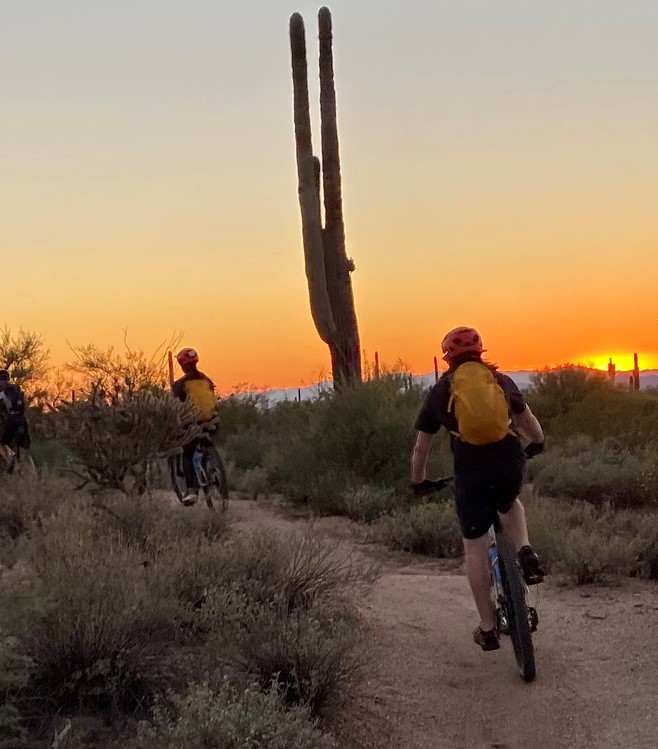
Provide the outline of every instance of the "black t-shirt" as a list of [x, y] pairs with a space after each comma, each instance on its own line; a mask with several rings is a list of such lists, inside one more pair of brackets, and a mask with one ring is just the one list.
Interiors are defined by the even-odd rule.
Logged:
[[25, 404], [22, 391], [18, 385], [8, 382], [0, 382], [0, 410], [6, 413], [9, 417], [18, 418], [23, 418], [25, 414]]
[[[450, 385], [451, 373], [445, 373], [440, 379], [430, 390], [420, 411], [415, 424], [416, 430], [435, 435], [443, 425], [450, 432], [458, 431], [458, 427], [455, 415], [448, 410], [451, 392]], [[494, 376], [502, 388], [510, 408], [510, 415], [523, 413], [526, 407], [525, 399], [512, 379], [508, 376], [499, 372], [493, 372]]]

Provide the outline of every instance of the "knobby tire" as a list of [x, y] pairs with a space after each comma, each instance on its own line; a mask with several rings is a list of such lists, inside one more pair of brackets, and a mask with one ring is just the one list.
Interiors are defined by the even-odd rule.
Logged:
[[519, 671], [525, 682], [532, 682], [536, 675], [534, 651], [524, 584], [519, 563], [513, 549], [505, 539], [497, 535], [497, 547], [502, 586], [506, 600], [508, 626]]
[[223, 512], [228, 508], [229, 494], [227, 478], [225, 467], [220, 454], [214, 445], [210, 445], [205, 448], [205, 469], [208, 479], [208, 486], [206, 489], [206, 501], [209, 507], [213, 506], [212, 499], [212, 495], [217, 491], [221, 500], [221, 508]]

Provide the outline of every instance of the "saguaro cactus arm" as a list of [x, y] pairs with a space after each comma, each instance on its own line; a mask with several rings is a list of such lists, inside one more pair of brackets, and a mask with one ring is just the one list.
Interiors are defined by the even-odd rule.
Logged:
[[336, 327], [327, 290], [319, 186], [320, 161], [313, 156], [308, 87], [305, 31], [303, 19], [298, 12], [290, 17], [290, 36], [294, 108], [294, 120], [298, 182], [298, 194], [301, 214], [306, 276], [308, 284], [311, 313], [320, 338], [328, 344], [335, 339]]

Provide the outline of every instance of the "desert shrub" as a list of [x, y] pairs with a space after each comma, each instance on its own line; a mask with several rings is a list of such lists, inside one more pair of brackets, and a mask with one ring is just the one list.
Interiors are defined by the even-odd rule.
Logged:
[[0, 541], [9, 539], [14, 540], [27, 533], [35, 523], [39, 523], [42, 518], [52, 515], [62, 504], [71, 502], [72, 489], [70, 483], [64, 479], [51, 475], [47, 471], [35, 476], [22, 476], [0, 475]]
[[[323, 513], [346, 512], [341, 496], [345, 491], [363, 484], [384, 487], [394, 486], [407, 478], [409, 456], [414, 436], [414, 421], [425, 393], [417, 388], [406, 388], [402, 377], [391, 376], [347, 387], [318, 400], [308, 407], [308, 428], [276, 438], [273, 450], [268, 454], [266, 466], [275, 485], [296, 500], [309, 501], [313, 507]], [[442, 456], [441, 450], [436, 450], [437, 459]]]
[[357, 648], [360, 638], [358, 621], [352, 611], [347, 593], [372, 579], [373, 571], [361, 569], [339, 555], [337, 546], [308, 536], [282, 538], [270, 533], [261, 533], [249, 538], [238, 538], [203, 554], [186, 554], [173, 561], [171, 556], [154, 564], [167, 563], [168, 576], [158, 575], [158, 579], [168, 587], [165, 596], [176, 595], [187, 608], [190, 624], [197, 632], [214, 640], [221, 657], [259, 680], [264, 689], [275, 681], [283, 688], [288, 703], [304, 702], [314, 714], [331, 712], [343, 687], [359, 675]]
[[280, 689], [283, 697], [288, 704], [304, 704], [313, 715], [329, 716], [336, 708], [341, 694], [358, 680], [363, 665], [358, 648], [361, 639], [361, 634], [355, 618], [348, 616], [345, 607], [323, 600], [315, 599], [308, 608], [288, 609], [285, 600], [275, 601], [269, 606], [252, 608], [241, 622], [241, 636], [237, 639], [236, 652], [238, 660], [246, 672], [258, 678], [261, 688], [268, 689], [274, 684]]
[[145, 676], [147, 645], [171, 629], [171, 602], [152, 595], [150, 571], [138, 549], [119, 538], [94, 534], [92, 518], [86, 524], [71, 513], [49, 521], [44, 536], [34, 542], [33, 562], [35, 572], [34, 595], [35, 613], [20, 637], [33, 665], [30, 689], [43, 698], [54, 698], [63, 706], [116, 706], [133, 709], [147, 697], [149, 689]]
[[241, 471], [234, 469], [236, 474], [232, 480], [232, 488], [249, 498], [255, 500], [260, 496], [268, 497], [270, 490], [270, 482], [266, 468], [259, 466]]
[[37, 468], [58, 469], [64, 468], [67, 464], [70, 456], [63, 443], [55, 439], [33, 440], [30, 452]]
[[655, 446], [631, 450], [623, 448], [616, 440], [608, 439], [602, 442], [595, 442], [587, 437], [579, 437], [568, 441], [564, 446], [554, 447], [528, 464], [529, 475], [534, 485], [541, 494], [584, 500], [597, 504], [611, 503], [620, 508], [658, 504], [658, 473]]
[[220, 438], [223, 442], [226, 437], [234, 436], [243, 432], [252, 430], [257, 431], [263, 427], [265, 419], [266, 400], [264, 394], [244, 392], [239, 389], [227, 397], [221, 398], [217, 406], [218, 420], [220, 427]]
[[87, 399], [61, 405], [59, 413], [59, 430], [61, 439], [70, 451], [79, 475], [86, 481], [90, 481], [99, 486], [127, 491], [132, 488], [145, 489], [146, 475], [150, 462], [173, 453], [200, 434], [193, 407], [169, 396], [166, 392], [152, 388], [109, 397], [104, 391], [96, 390]]
[[412, 507], [407, 511], [399, 511], [384, 517], [376, 524], [377, 538], [388, 544], [391, 548], [438, 557], [456, 558], [463, 554], [461, 535], [453, 503], [448, 500], [438, 502], [425, 502]]
[[108, 495], [94, 499], [88, 506], [96, 512], [99, 533], [104, 535], [108, 533], [115, 534], [128, 543], [136, 545], [141, 551], [148, 551], [160, 546], [174, 546], [183, 542], [201, 539], [213, 541], [226, 537], [229, 529], [229, 518], [226, 513], [210, 512], [183, 512], [160, 498], [147, 495], [137, 498], [128, 497], [121, 495]]
[[272, 438], [268, 433], [254, 426], [251, 426], [227, 437], [223, 440], [224, 451], [227, 457], [240, 469], [252, 469], [263, 465], [267, 453], [271, 447]]
[[644, 391], [638, 392], [619, 387], [606, 389], [588, 394], [580, 401], [574, 404], [566, 414], [554, 418], [548, 425], [551, 442], [562, 444], [574, 435], [584, 434], [598, 441], [604, 441], [611, 436], [624, 447], [632, 449], [640, 449], [649, 445], [655, 446], [658, 441], [658, 397], [656, 393]]
[[0, 638], [0, 749], [16, 749], [27, 745], [26, 731], [17, 708], [12, 702], [13, 696], [28, 683], [29, 671], [29, 663], [27, 659], [16, 652], [15, 644], [9, 637]]
[[138, 737], [128, 749], [258, 749], [263, 746], [269, 749], [329, 749], [335, 746], [333, 740], [311, 723], [303, 709], [284, 709], [276, 689], [272, 688], [263, 693], [254, 685], [238, 691], [226, 682], [219, 689], [213, 690], [207, 685], [194, 685], [184, 697], [172, 697], [172, 708], [160, 705], [154, 709], [152, 723], [141, 723]]
[[525, 394], [529, 403], [546, 429], [552, 443], [563, 443], [575, 435], [586, 435], [596, 440], [603, 440], [612, 435], [623, 447], [635, 448], [658, 442], [658, 393], [651, 391], [634, 392], [623, 385], [613, 387], [603, 373], [589, 368], [566, 365], [556, 369], [539, 372], [533, 375], [532, 384]]
[[658, 569], [658, 537], [657, 516], [653, 513], [631, 511], [619, 512], [608, 506], [597, 507], [585, 502], [569, 502], [538, 496], [527, 490], [522, 498], [526, 509], [531, 543], [550, 572], [565, 574], [578, 583], [596, 582], [612, 575], [636, 575], [655, 579]]
[[345, 513], [352, 518], [362, 522], [371, 523], [383, 515], [388, 514], [401, 506], [401, 500], [394, 490], [366, 485], [363, 485], [357, 488], [349, 489], [343, 493], [342, 498]]
[[578, 365], [566, 364], [559, 367], [535, 372], [531, 378], [531, 384], [526, 392], [526, 396], [533, 410], [540, 420], [546, 421], [567, 413], [577, 403], [592, 394], [612, 390], [612, 386], [604, 373], [592, 368]]
[[261, 532], [248, 536], [236, 536], [220, 546], [200, 546], [195, 552], [193, 565], [185, 564], [188, 550], [182, 550], [179, 560], [170, 551], [166, 557], [170, 563], [170, 579], [181, 594], [195, 590], [200, 593], [193, 598], [197, 601], [208, 589], [221, 588], [234, 592], [258, 604], [269, 605], [275, 601], [289, 611], [310, 606], [316, 598], [336, 598], [350, 589], [369, 581], [372, 575], [371, 571], [352, 563], [351, 559], [340, 554], [336, 544], [318, 539], [311, 534], [283, 538], [275, 533]]

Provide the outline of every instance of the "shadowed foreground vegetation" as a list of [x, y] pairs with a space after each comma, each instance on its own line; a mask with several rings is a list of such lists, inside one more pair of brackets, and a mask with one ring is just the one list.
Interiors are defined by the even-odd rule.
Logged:
[[[309, 536], [282, 539], [271, 533], [233, 534], [223, 513], [183, 512], [144, 497], [138, 500], [115, 494], [91, 495], [73, 492], [69, 483], [45, 475], [31, 483], [3, 480], [0, 520], [0, 662], [3, 666], [0, 746], [34, 746], [40, 735], [63, 725], [65, 716], [92, 712], [108, 715], [113, 730], [123, 725], [122, 741], [134, 734], [134, 747], [256, 747], [332, 747], [329, 728], [345, 694], [359, 679], [362, 660], [360, 625], [350, 594], [367, 579], [332, 547]], [[94, 745], [111, 746], [112, 730], [107, 729]]]

